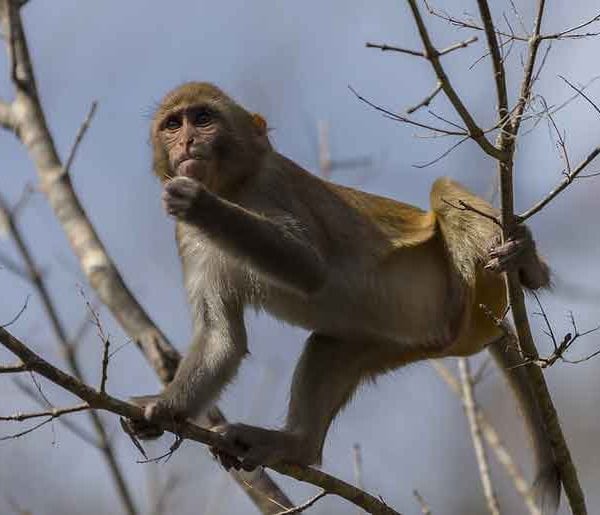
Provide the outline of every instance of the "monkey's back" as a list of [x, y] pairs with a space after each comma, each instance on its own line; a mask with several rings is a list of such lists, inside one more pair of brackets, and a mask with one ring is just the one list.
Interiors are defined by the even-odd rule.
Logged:
[[260, 306], [278, 318], [307, 329], [348, 338], [377, 339], [408, 346], [443, 348], [463, 330], [470, 311], [459, 276], [450, 265], [445, 241], [439, 227], [436, 213], [385, 198], [327, 182], [303, 170], [283, 156], [279, 156], [272, 168], [276, 173], [266, 174], [266, 180], [255, 184], [256, 192], [239, 201], [251, 210], [260, 210], [252, 198], [268, 199], [277, 208], [275, 213], [263, 213], [270, 217], [288, 218], [290, 222], [302, 220], [303, 225], [295, 228], [299, 234], [309, 234], [328, 266], [328, 278], [322, 288], [307, 297], [268, 281], [258, 281], [261, 295], [254, 296]]

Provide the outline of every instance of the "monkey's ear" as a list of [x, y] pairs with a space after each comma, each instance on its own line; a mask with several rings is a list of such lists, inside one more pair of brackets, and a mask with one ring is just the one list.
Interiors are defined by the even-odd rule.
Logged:
[[268, 128], [266, 119], [261, 115], [257, 113], [252, 113], [252, 121], [256, 131], [261, 136], [266, 136]]

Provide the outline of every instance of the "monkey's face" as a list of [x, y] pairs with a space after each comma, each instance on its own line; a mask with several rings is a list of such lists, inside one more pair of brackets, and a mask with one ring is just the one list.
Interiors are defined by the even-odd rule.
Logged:
[[170, 177], [185, 176], [204, 182], [211, 182], [212, 175], [219, 160], [225, 156], [227, 149], [232, 145], [227, 140], [227, 133], [224, 122], [216, 111], [206, 105], [187, 105], [170, 111], [159, 121], [157, 129], [158, 144], [165, 150]]
[[271, 149], [268, 139], [266, 123], [260, 115], [252, 115], [217, 88], [209, 83], [192, 82], [184, 84], [167, 94], [155, 113], [151, 134], [154, 156], [154, 172], [164, 181], [179, 176], [185, 176], [200, 181], [211, 191], [221, 193], [241, 183], [245, 177], [259, 169], [258, 163], [264, 154]]

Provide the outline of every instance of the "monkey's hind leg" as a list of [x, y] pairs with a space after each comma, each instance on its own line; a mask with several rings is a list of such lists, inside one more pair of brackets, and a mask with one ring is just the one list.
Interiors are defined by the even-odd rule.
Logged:
[[241, 467], [250, 470], [261, 464], [266, 465], [285, 463], [308, 465], [319, 463], [326, 434], [333, 419], [350, 398], [361, 381], [392, 368], [389, 352], [382, 346], [368, 342], [354, 343], [315, 333], [308, 340], [293, 377], [289, 410], [285, 428], [281, 431], [271, 430], [240, 424], [229, 425], [221, 429], [222, 434], [237, 451], [239, 462], [235, 463], [223, 455], [223, 465]]

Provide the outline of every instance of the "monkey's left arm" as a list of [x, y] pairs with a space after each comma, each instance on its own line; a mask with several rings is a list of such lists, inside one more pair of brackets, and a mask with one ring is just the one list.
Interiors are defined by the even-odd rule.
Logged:
[[259, 272], [276, 281], [307, 294], [315, 291], [323, 284], [326, 274], [325, 262], [318, 251], [308, 240], [274, 219], [265, 217], [219, 197], [206, 189], [200, 182], [184, 177], [178, 177], [166, 183], [163, 195], [163, 202], [168, 213], [185, 222], [197, 225], [211, 239], [234, 256], [241, 257]]

